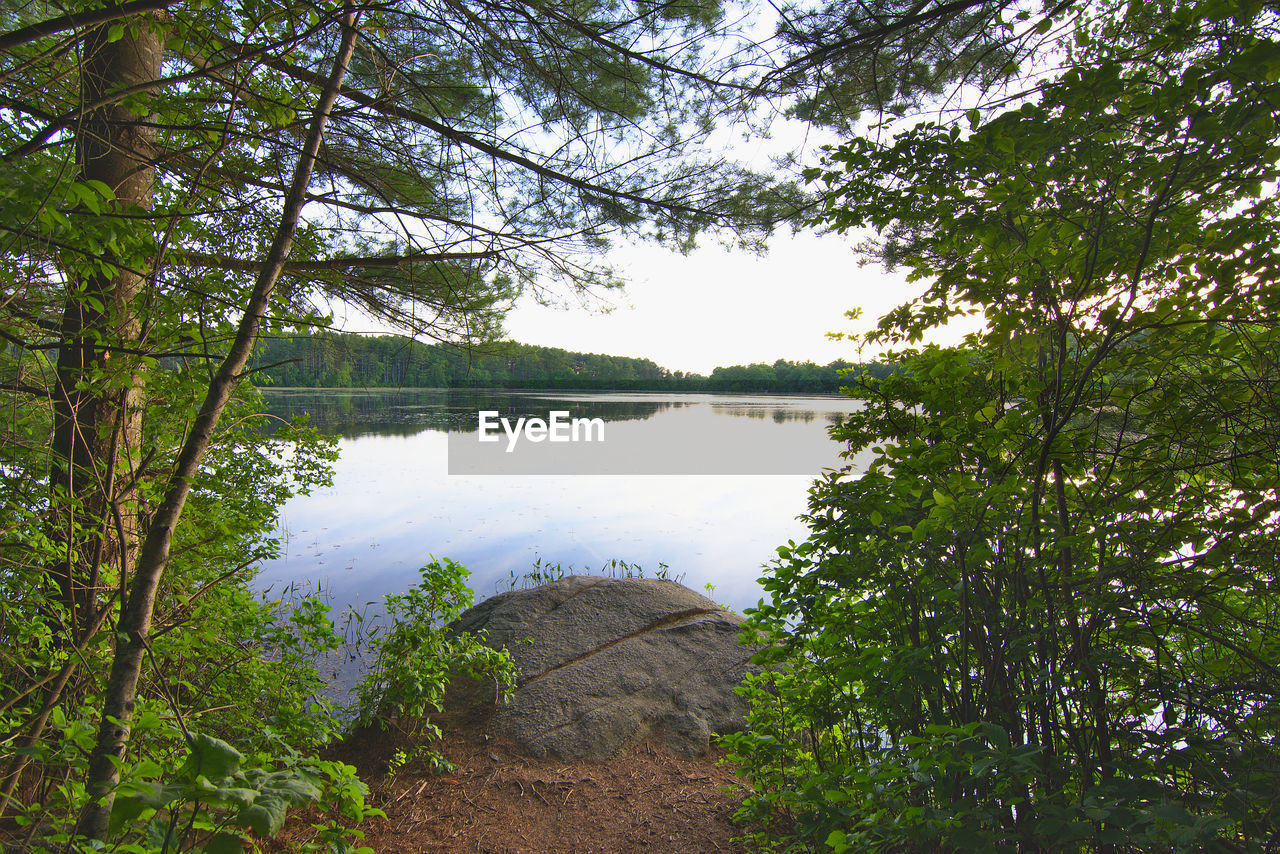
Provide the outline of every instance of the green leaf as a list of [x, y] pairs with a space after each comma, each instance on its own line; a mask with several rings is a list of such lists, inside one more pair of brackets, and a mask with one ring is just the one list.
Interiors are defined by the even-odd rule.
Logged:
[[245, 850], [244, 840], [238, 835], [223, 831], [221, 831], [213, 835], [205, 847], [206, 854], [242, 854]]
[[300, 806], [319, 799], [322, 794], [314, 779], [304, 773], [291, 769], [272, 773], [268, 778], [263, 787], [265, 791], [271, 793], [275, 796], [282, 797], [294, 806]]
[[200, 775], [211, 780], [222, 780], [235, 774], [240, 769], [243, 756], [236, 749], [226, 742], [203, 733], [197, 733], [192, 738], [188, 757], [177, 773], [180, 778], [193, 780]]
[[113, 802], [108, 824], [112, 833], [119, 833], [123, 828], [141, 818], [158, 810], [165, 809], [184, 800], [187, 789], [185, 786], [172, 784], [165, 785], [154, 782], [134, 782], [122, 784]]
[[234, 822], [239, 826], [245, 827], [262, 836], [272, 836], [282, 828], [286, 820], [289, 803], [286, 799], [266, 792], [259, 797], [254, 804], [239, 811]]
[[200, 800], [215, 805], [241, 808], [252, 805], [260, 795], [259, 790], [240, 786], [215, 787], [202, 788], [200, 792]]

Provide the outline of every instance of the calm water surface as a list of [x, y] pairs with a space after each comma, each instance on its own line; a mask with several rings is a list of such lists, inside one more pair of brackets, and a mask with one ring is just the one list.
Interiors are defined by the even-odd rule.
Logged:
[[[756, 580], [778, 546], [806, 535], [797, 517], [806, 510], [807, 488], [823, 468], [842, 466], [840, 447], [827, 436], [827, 427], [858, 404], [843, 398], [556, 392], [522, 393], [433, 390], [391, 391], [267, 390], [271, 411], [279, 416], [310, 412], [312, 424], [341, 437], [333, 487], [291, 500], [280, 514], [283, 555], [263, 567], [258, 583], [276, 591], [294, 582], [328, 597], [337, 612], [349, 605], [359, 610], [415, 583], [418, 568], [432, 557], [449, 557], [467, 566], [478, 599], [506, 589], [538, 561], [576, 572], [600, 572], [612, 560], [640, 566], [648, 577], [661, 570], [696, 590], [713, 584], [712, 598], [741, 611], [762, 596]], [[659, 474], [450, 475], [449, 442], [473, 440], [481, 410], [496, 410], [512, 419], [563, 410], [605, 421], [606, 436], [626, 435], [625, 460], [601, 460], [602, 470], [667, 472]], [[706, 469], [711, 450], [728, 451], [741, 465], [716, 462], [711, 470], [749, 473], [681, 474]], [[589, 450], [600, 455], [613, 446], [608, 441]], [[750, 474], [779, 469], [803, 474]]]

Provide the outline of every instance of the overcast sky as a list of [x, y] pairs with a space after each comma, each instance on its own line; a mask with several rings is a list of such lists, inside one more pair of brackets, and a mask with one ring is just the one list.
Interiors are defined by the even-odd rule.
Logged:
[[[567, 309], [540, 306], [531, 300], [522, 301], [507, 320], [510, 339], [575, 351], [648, 358], [669, 369], [708, 374], [715, 366], [775, 361], [780, 358], [824, 364], [839, 358], [858, 360], [853, 342], [827, 340], [826, 332], [866, 329], [879, 315], [921, 289], [874, 266], [859, 267], [849, 239], [833, 235], [776, 235], [770, 252], [762, 257], [715, 247], [702, 248], [687, 257], [651, 246], [626, 247], [610, 254], [629, 282], [625, 292], [607, 295], [614, 308], [605, 315], [575, 305]], [[857, 322], [846, 320], [845, 311], [862, 307], [865, 319]]]
[[[902, 270], [890, 274], [877, 265], [859, 266], [848, 236], [776, 234], [765, 256], [710, 245], [685, 256], [649, 244], [612, 250], [609, 258], [628, 282], [625, 290], [606, 293], [589, 308], [578, 304], [567, 291], [550, 291], [569, 307], [539, 305], [532, 297], [523, 298], [506, 320], [507, 337], [514, 341], [581, 352], [647, 358], [670, 370], [707, 374], [717, 366], [786, 360], [824, 364], [840, 358], [852, 362], [874, 359], [876, 352], [860, 353], [854, 341], [828, 339], [828, 332], [856, 333], [869, 329], [882, 314], [924, 290], [922, 284], [906, 284]], [[335, 306], [335, 327], [345, 331], [384, 334], [394, 331], [341, 306]], [[862, 309], [860, 320], [847, 320], [846, 311]]]
[[[763, 255], [708, 244], [687, 256], [649, 244], [614, 247], [607, 257], [627, 284], [624, 291], [606, 293], [590, 307], [581, 306], [568, 291], [549, 284], [549, 293], [569, 306], [540, 305], [533, 297], [523, 297], [505, 323], [509, 340], [582, 352], [647, 358], [670, 370], [707, 374], [717, 366], [786, 360], [824, 364], [840, 358], [852, 362], [874, 359], [878, 353], [859, 353], [854, 342], [829, 340], [827, 332], [861, 332], [871, 327], [882, 314], [924, 290], [922, 284], [907, 285], [903, 271], [887, 272], [877, 265], [860, 266], [852, 248], [859, 236], [792, 234], [784, 230], [771, 239], [769, 251]], [[781, 153], [800, 152], [800, 163], [817, 163], [819, 147], [836, 139], [797, 121], [778, 117], [767, 137], [742, 138], [736, 131], [718, 131], [711, 146], [731, 147], [736, 159], [762, 169]], [[335, 327], [349, 331], [383, 333], [392, 331], [341, 307], [336, 307]], [[863, 312], [860, 321], [847, 320], [845, 313], [856, 308]]]
[[[860, 361], [854, 341], [830, 341], [825, 333], [865, 331], [884, 313], [923, 291], [923, 283], [906, 284], [904, 271], [887, 272], [878, 265], [860, 266], [852, 247], [865, 236], [793, 234], [784, 230], [770, 241], [770, 251], [763, 256], [709, 245], [687, 256], [650, 245], [613, 248], [608, 257], [628, 283], [625, 292], [606, 295], [613, 308], [607, 315], [575, 305], [567, 309], [539, 305], [531, 298], [521, 301], [506, 322], [509, 339], [574, 351], [649, 358], [666, 369], [707, 374], [715, 367], [787, 359], [825, 364], [837, 359]], [[768, 136], [739, 137], [736, 131], [718, 134], [712, 144], [732, 149], [735, 159], [766, 170], [775, 156], [798, 151], [800, 164], [818, 163], [820, 146], [839, 140], [800, 121], [777, 117]], [[861, 308], [862, 320], [850, 322], [844, 313]], [[934, 339], [956, 341], [958, 333], [947, 333]], [[864, 362], [879, 354], [865, 353]]]

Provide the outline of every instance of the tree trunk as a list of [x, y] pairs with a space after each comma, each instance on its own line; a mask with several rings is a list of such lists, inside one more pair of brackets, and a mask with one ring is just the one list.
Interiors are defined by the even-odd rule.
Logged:
[[[52, 570], [75, 642], [95, 620], [101, 590], [119, 587], [137, 552], [140, 527], [133, 485], [142, 431], [141, 383], [137, 357], [119, 348], [136, 348], [141, 326], [136, 308], [147, 279], [137, 259], [107, 257], [100, 260], [121, 268], [112, 275], [99, 270], [81, 278], [73, 271], [85, 268], [72, 259], [67, 271], [68, 291], [62, 316], [54, 401], [53, 458], [50, 481], [56, 540], [63, 550]], [[80, 181], [99, 180], [114, 191], [113, 213], [151, 209], [156, 133], [151, 123], [119, 103], [86, 112], [76, 129]], [[96, 103], [112, 91], [159, 77], [162, 44], [153, 18], [126, 18], [123, 37], [110, 42], [110, 24], [99, 25], [86, 33], [80, 86], [82, 103]]]
[[281, 221], [237, 330], [235, 340], [212, 381], [205, 400], [182, 447], [164, 499], [152, 519], [135, 568], [117, 628], [117, 644], [103, 704], [102, 720], [96, 745], [91, 755], [87, 786], [90, 798], [80, 819], [78, 832], [93, 839], [105, 839], [113, 800], [113, 789], [120, 778], [115, 760], [122, 758], [127, 740], [158, 587], [169, 556], [171, 542], [200, 463], [206, 453], [223, 410], [250, 357], [272, 291], [290, 251], [297, 228], [325, 126], [350, 60], [356, 37], [355, 11], [348, 5], [344, 19], [341, 44], [315, 110], [282, 210]]

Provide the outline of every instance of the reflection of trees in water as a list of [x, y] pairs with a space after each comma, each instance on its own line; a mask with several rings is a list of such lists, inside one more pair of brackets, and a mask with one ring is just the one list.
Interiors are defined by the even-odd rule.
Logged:
[[284, 418], [307, 413], [310, 425], [324, 433], [349, 438], [371, 435], [410, 436], [429, 430], [443, 432], [474, 432], [478, 429], [477, 414], [480, 410], [496, 411], [513, 424], [520, 418], [547, 418], [551, 411], [568, 411], [571, 418], [600, 418], [607, 422], [643, 420], [668, 409], [685, 406], [685, 402], [653, 401], [564, 400], [463, 389], [377, 391], [281, 391], [266, 389], [268, 413]]
[[795, 409], [760, 406], [743, 406], [715, 404], [712, 410], [718, 414], [759, 419], [771, 418], [773, 422], [779, 424], [793, 422], [810, 423], [816, 419], [817, 413], [812, 410]]

